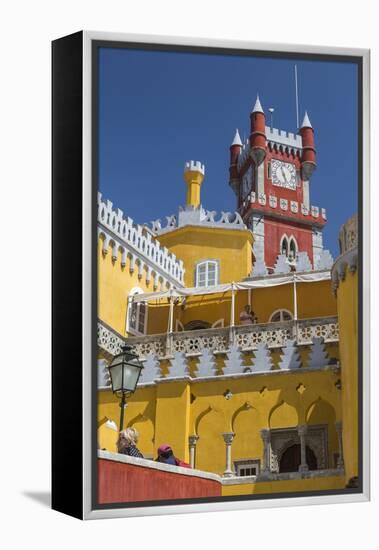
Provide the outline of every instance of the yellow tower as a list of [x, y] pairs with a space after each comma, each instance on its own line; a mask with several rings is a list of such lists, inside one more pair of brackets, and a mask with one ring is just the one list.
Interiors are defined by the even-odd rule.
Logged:
[[358, 274], [357, 270], [358, 260], [358, 218], [355, 214], [342, 226], [339, 237], [341, 254], [337, 259], [332, 270], [332, 279], [337, 298], [338, 317], [339, 321], [342, 394], [342, 424], [341, 428], [344, 454], [344, 463], [347, 486], [356, 486], [358, 474], [358, 440], [359, 436], [358, 415], [358, 288]]
[[194, 208], [200, 208], [200, 196], [201, 186], [204, 179], [205, 171], [204, 165], [200, 161], [192, 161], [192, 160], [185, 163], [184, 173], [184, 177], [187, 187], [186, 206], [190, 206]]

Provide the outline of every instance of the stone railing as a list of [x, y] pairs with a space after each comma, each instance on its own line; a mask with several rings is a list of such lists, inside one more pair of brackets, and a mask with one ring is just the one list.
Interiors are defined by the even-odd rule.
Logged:
[[[126, 265], [127, 256], [130, 261], [130, 270], [133, 271], [136, 264], [142, 274], [142, 268], [146, 267], [148, 278], [152, 277], [154, 281], [154, 286], [158, 288], [158, 281], [181, 286], [183, 285], [185, 271], [182, 260], [178, 260], [175, 255], [156, 241], [149, 230], [145, 227], [134, 223], [132, 219], [124, 216], [123, 212], [119, 209], [114, 209], [112, 202], [103, 200], [101, 193], [98, 193], [98, 235], [104, 234], [103, 254], [107, 254], [109, 246], [112, 245], [112, 256], [115, 261], [118, 256], [119, 249], [121, 249], [121, 264]], [[106, 230], [111, 231], [110, 235]]]
[[[315, 338], [321, 338], [326, 343], [339, 342], [338, 322], [336, 317], [324, 317], [295, 321], [288, 321], [275, 323], [255, 324], [215, 329], [207, 329], [128, 338], [128, 344], [132, 345], [135, 351], [141, 358], [145, 358], [149, 355], [153, 355], [158, 359], [168, 358], [177, 352], [183, 353], [187, 356], [198, 356], [206, 349], [214, 353], [226, 353], [233, 346], [237, 347], [242, 351], [256, 350], [258, 345], [265, 344], [270, 349], [284, 347], [288, 341], [293, 341], [298, 345], [311, 345]], [[98, 328], [98, 346], [110, 355], [114, 355], [120, 351], [123, 339], [99, 321]]]

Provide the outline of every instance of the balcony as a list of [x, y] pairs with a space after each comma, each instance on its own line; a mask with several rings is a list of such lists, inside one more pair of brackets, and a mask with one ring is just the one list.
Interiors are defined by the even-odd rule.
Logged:
[[[260, 344], [267, 345], [268, 349], [273, 350], [285, 347], [289, 341], [298, 346], [312, 345], [315, 339], [321, 339], [326, 344], [339, 342], [338, 317], [323, 317], [301, 320], [245, 325], [223, 328], [195, 330], [128, 338], [128, 343], [143, 360], [152, 354], [159, 360], [171, 358], [176, 352], [183, 353], [187, 357], [195, 357], [201, 355], [206, 349], [215, 354], [225, 354], [234, 346], [244, 352], [255, 351]], [[113, 356], [119, 352], [124, 339], [99, 320], [98, 329], [98, 344], [105, 355]]]

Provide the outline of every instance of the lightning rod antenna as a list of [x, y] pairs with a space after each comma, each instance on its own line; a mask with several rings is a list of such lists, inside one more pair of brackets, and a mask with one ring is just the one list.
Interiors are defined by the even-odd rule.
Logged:
[[296, 63], [294, 67], [295, 77], [295, 95], [296, 109], [296, 113], [297, 131], [299, 128], [299, 110], [298, 91], [298, 81], [297, 70], [297, 66]]

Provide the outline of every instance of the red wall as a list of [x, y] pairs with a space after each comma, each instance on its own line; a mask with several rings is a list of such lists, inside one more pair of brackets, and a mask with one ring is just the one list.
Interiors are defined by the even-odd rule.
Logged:
[[277, 257], [280, 252], [280, 242], [283, 235], [286, 234], [289, 238], [292, 234], [297, 242], [299, 251], [306, 251], [313, 266], [312, 229], [300, 225], [295, 223], [289, 223], [281, 222], [276, 219], [271, 219], [265, 216], [264, 225], [265, 253], [265, 262], [268, 267], [274, 267]]
[[99, 504], [122, 502], [131, 502], [202, 497], [221, 496], [221, 482], [167, 471], [156, 470], [143, 466], [139, 466], [103, 459], [98, 459], [98, 500]]

